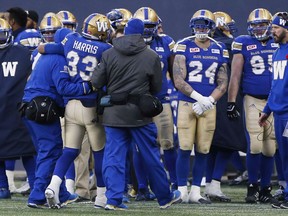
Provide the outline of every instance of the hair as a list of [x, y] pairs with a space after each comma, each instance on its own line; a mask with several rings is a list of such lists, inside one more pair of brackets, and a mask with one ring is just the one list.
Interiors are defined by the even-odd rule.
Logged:
[[26, 27], [27, 19], [27, 14], [25, 10], [19, 7], [13, 7], [6, 11], [9, 12], [9, 19], [14, 19], [17, 24], [22, 27]]

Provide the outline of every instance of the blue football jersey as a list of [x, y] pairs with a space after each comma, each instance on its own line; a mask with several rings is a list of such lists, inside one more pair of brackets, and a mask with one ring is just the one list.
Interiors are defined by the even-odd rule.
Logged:
[[[103, 52], [108, 49], [112, 46], [110, 44], [99, 41], [86, 39], [78, 33], [75, 32], [67, 35], [65, 39], [61, 42], [64, 48], [64, 52], [69, 70], [69, 74], [72, 82], [74, 83], [86, 81], [90, 81], [91, 79], [92, 73], [95, 69], [98, 63], [100, 62]], [[90, 100], [96, 103], [96, 99], [97, 93], [93, 91], [93, 93], [86, 95], [81, 96], [65, 97], [64, 100], [76, 99], [88, 101]]]
[[242, 79], [242, 85], [243, 93], [246, 94], [260, 96], [268, 96], [271, 87], [272, 75], [272, 66], [271, 68], [272, 60], [272, 56], [274, 52], [278, 46], [271, 37], [265, 44], [258, 40], [250, 36], [246, 35], [243, 35], [236, 38], [232, 44], [232, 53], [237, 54], [239, 53], [243, 55], [244, 61]]
[[155, 95], [160, 99], [162, 103], [169, 102], [168, 100], [167, 102], [167, 95], [168, 85], [167, 80], [168, 64], [168, 60], [171, 55], [173, 55], [173, 50], [175, 43], [173, 39], [169, 36], [164, 34], [161, 34], [154, 38], [151, 44], [150, 43], [150, 48], [154, 50], [159, 56], [161, 61], [162, 73], [162, 88], [160, 92]]
[[[196, 44], [194, 40], [189, 38], [186, 38], [176, 43], [174, 51], [176, 55], [184, 55], [186, 59], [187, 76], [185, 77], [185, 81], [190, 84], [192, 88], [204, 96], [209, 96], [217, 86], [216, 79], [219, 69], [223, 64], [228, 62], [229, 56], [228, 52], [223, 43], [211, 41], [210, 46], [206, 49], [201, 48]], [[195, 103], [195, 100], [185, 95], [179, 91], [178, 94], [178, 99], [181, 100]]]

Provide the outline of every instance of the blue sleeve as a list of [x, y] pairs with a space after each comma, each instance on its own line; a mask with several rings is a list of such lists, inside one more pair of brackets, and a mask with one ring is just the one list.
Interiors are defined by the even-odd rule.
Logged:
[[43, 53], [48, 54], [57, 54], [64, 55], [64, 48], [62, 44], [60, 42], [59, 44], [53, 43], [47, 43], [49, 44], [45, 44], [45, 52]]
[[267, 102], [262, 112], [268, 115], [270, 115], [272, 111], [271, 110], [269, 106], [268, 102]]
[[55, 61], [55, 66], [53, 72], [52, 78], [56, 87], [58, 93], [63, 96], [78, 96], [88, 94], [91, 90], [90, 86], [89, 86], [88, 82], [83, 82], [75, 83], [71, 82], [69, 74], [67, 70], [66, 62], [64, 58], [61, 58], [62, 60], [59, 59], [56, 63]]

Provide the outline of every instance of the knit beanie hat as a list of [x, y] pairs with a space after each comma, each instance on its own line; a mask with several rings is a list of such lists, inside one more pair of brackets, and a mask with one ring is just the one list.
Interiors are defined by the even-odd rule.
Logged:
[[124, 29], [124, 35], [139, 34], [143, 35], [144, 29], [144, 24], [142, 20], [135, 18], [131, 18], [127, 23]]

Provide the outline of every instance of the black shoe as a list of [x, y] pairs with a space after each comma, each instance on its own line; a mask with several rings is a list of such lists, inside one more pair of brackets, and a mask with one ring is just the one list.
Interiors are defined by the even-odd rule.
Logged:
[[144, 189], [140, 189], [138, 192], [138, 193], [135, 198], [135, 201], [151, 201], [156, 199], [156, 196], [147, 189], [148, 190]]
[[285, 188], [281, 185], [279, 185], [277, 190], [276, 190], [274, 195], [272, 196], [279, 201], [284, 201], [285, 200], [284, 191]]
[[93, 202], [89, 199], [79, 196], [77, 200], [76, 199], [75, 203], [82, 203], [87, 204], [85, 203], [89, 204]]
[[272, 188], [271, 186], [267, 186], [262, 189], [261, 190], [259, 194], [259, 201], [262, 203], [268, 203], [272, 204], [274, 203], [278, 204], [278, 200], [274, 198], [271, 194]]
[[281, 209], [288, 209], [288, 200], [286, 200], [282, 202], [280, 206]]
[[249, 184], [247, 187], [247, 197], [245, 199], [246, 203], [257, 203], [259, 200], [259, 189], [257, 184]]

